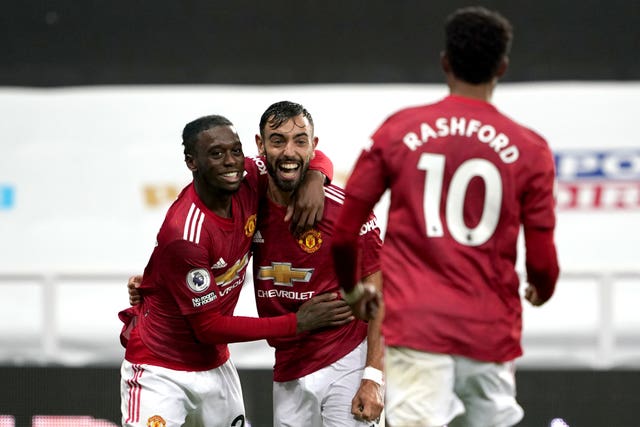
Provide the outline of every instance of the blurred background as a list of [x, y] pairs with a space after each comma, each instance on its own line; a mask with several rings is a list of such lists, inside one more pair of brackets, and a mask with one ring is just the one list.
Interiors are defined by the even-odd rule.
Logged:
[[[303, 103], [313, 115], [320, 148], [335, 162], [335, 183], [344, 184], [357, 155], [379, 123], [398, 108], [435, 101], [448, 94], [439, 65], [443, 19], [457, 7], [477, 3], [502, 12], [514, 25], [515, 35], [509, 70], [494, 95], [495, 106], [546, 137], [556, 157], [558, 189], [557, 242], [562, 272], [555, 297], [540, 309], [524, 305], [524, 356], [518, 360], [518, 394], [526, 414], [521, 426], [547, 426], [556, 418], [572, 426], [638, 426], [640, 374], [640, 148], [637, 129], [640, 94], [640, 63], [636, 54], [640, 41], [640, 3], [629, 1], [435, 1], [233, 1], [24, 1], [2, 5], [0, 50], [0, 427], [120, 425], [119, 366], [122, 359], [117, 312], [127, 306], [126, 278], [143, 270], [167, 207], [191, 177], [182, 160], [181, 130], [188, 121], [206, 114], [222, 114], [235, 122], [247, 154], [255, 154], [254, 138], [260, 115], [269, 104], [284, 99]], [[233, 357], [241, 375], [249, 420], [254, 427], [271, 425], [271, 369], [274, 355], [264, 342], [232, 345]], [[255, 316], [249, 277], [237, 313]], [[386, 199], [375, 209], [384, 230]]]

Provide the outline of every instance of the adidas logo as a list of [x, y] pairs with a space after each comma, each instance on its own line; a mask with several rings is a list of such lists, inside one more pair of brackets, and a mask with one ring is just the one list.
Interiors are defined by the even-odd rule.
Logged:
[[261, 234], [259, 230], [254, 234], [253, 241], [255, 243], [264, 243], [264, 239]]
[[210, 268], [214, 269], [218, 269], [223, 268], [227, 266], [227, 264], [223, 258], [222, 257]]

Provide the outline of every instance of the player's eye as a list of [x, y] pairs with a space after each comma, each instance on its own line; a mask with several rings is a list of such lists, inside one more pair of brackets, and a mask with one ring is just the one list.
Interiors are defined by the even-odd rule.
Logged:
[[277, 139], [271, 139], [270, 141], [272, 146], [279, 147], [283, 145], [284, 145], [285, 141], [281, 139], [275, 138]]

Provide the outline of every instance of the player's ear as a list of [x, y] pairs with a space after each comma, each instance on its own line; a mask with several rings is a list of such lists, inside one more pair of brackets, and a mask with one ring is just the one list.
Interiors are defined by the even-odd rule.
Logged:
[[256, 144], [259, 154], [263, 156], [265, 155], [265, 151], [264, 142], [259, 134], [256, 134], [255, 136], [255, 140]]
[[506, 72], [509, 64], [509, 57], [505, 56], [498, 67], [497, 71], [496, 72], [496, 76], [497, 78], [501, 78]]
[[196, 166], [194, 157], [190, 154], [185, 154], [185, 162], [189, 170], [190, 170], [193, 172], [197, 170], [197, 166]]
[[314, 137], [312, 140], [313, 151], [310, 158], [311, 159], [315, 158], [315, 150], [317, 147], [319, 140], [319, 138], [318, 137]]
[[441, 51], [440, 56], [440, 62], [442, 70], [447, 74], [451, 71], [451, 67], [447, 56], [445, 51]]

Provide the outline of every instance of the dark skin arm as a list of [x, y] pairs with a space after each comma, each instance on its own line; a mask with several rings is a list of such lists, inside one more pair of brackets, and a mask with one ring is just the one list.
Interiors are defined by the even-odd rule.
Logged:
[[[384, 407], [384, 388], [374, 381], [367, 379], [363, 379], [357, 392], [352, 401], [351, 413], [357, 418], [366, 421], [372, 421], [379, 418]], [[381, 331], [382, 322], [384, 315], [384, 307], [381, 299], [375, 314], [368, 323], [367, 346], [367, 355], [366, 366], [370, 366], [384, 372], [384, 348]], [[378, 271], [364, 278], [362, 282], [373, 285], [377, 292], [381, 294], [382, 282], [382, 274]]]
[[[303, 304], [296, 313], [297, 321], [297, 331], [298, 333], [314, 329], [326, 327], [335, 327], [351, 322], [354, 318], [349, 307], [345, 302], [338, 298], [336, 293], [326, 293], [315, 296]], [[141, 303], [143, 298], [138, 289], [142, 281], [142, 276], [138, 275], [129, 277], [127, 285], [130, 305], [134, 306]]]

